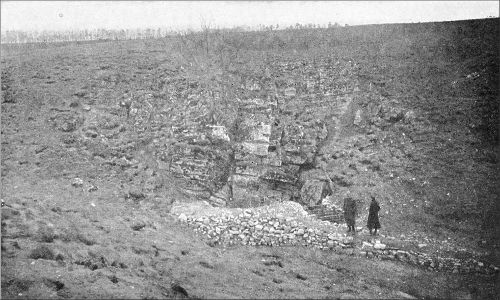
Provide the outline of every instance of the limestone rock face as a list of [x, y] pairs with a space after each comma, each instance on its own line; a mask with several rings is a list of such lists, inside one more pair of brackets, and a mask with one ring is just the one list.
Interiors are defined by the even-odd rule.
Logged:
[[230, 199], [230, 195], [229, 186], [230, 185], [226, 184], [217, 192], [210, 196], [209, 201], [213, 206], [222, 207], [228, 206], [227, 205], [227, 203]]
[[[163, 160], [172, 173], [202, 187], [210, 192], [206, 200], [216, 206], [245, 207], [257, 206], [277, 201], [297, 200], [311, 207], [320, 205], [325, 193], [325, 182], [316, 178], [299, 179], [303, 170], [315, 169], [316, 157], [328, 136], [332, 123], [337, 121], [349, 103], [349, 94], [358, 90], [358, 84], [353, 74], [353, 64], [328, 58], [314, 62], [281, 59], [272, 61], [268, 67], [272, 74], [283, 74], [280, 78], [253, 75], [242, 78], [237, 86], [239, 90], [238, 98], [230, 102], [237, 105], [235, 114], [203, 115], [210, 107], [210, 101], [216, 101], [221, 94], [216, 92], [206, 100], [203, 93], [189, 95], [186, 104], [187, 109], [174, 120], [172, 128], [174, 143], [169, 147]], [[338, 213], [335, 208], [322, 209], [322, 215], [327, 215], [333, 219]]]
[[268, 148], [269, 144], [268, 143], [252, 142], [244, 142], [240, 144], [241, 146], [241, 151], [249, 154], [253, 154], [259, 156], [267, 156], [268, 152]]
[[271, 125], [269, 124], [260, 124], [254, 128], [250, 133], [250, 140], [256, 143], [260, 142], [262, 143], [269, 144], [269, 140], [271, 133]]

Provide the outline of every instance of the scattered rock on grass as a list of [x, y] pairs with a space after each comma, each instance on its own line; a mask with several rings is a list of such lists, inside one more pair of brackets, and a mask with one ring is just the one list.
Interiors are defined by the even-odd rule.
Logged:
[[146, 196], [142, 191], [134, 189], [131, 189], [128, 193], [126, 197], [126, 198], [131, 199], [134, 201], [139, 201], [146, 198]]
[[82, 179], [78, 178], [74, 178], [72, 182], [72, 186], [77, 187], [82, 187], [84, 183]]
[[417, 298], [410, 295], [401, 291], [397, 291], [396, 294], [399, 297], [401, 297], [401, 299], [417, 299]]
[[355, 114], [354, 121], [353, 120], [354, 125], [359, 126], [361, 123], [362, 119], [361, 114], [361, 110], [357, 110]]
[[46, 145], [40, 145], [36, 147], [35, 150], [35, 154], [38, 154], [42, 152], [48, 148], [48, 146]]
[[307, 280], [307, 277], [303, 275], [299, 274], [296, 274], [296, 278], [302, 280]]
[[277, 278], [273, 278], [273, 282], [279, 284], [283, 283], [283, 280]]
[[209, 262], [202, 261], [198, 263], [200, 264], [200, 265], [206, 268], [210, 269], [214, 269], [214, 266], [208, 263]]
[[138, 231], [142, 229], [146, 226], [146, 224], [142, 222], [136, 222], [138, 223], [134, 223], [131, 227], [134, 231]]
[[183, 222], [187, 222], [188, 218], [187, 217], [183, 212], [182, 214], [180, 214], [178, 218], [179, 220], [179, 221]]

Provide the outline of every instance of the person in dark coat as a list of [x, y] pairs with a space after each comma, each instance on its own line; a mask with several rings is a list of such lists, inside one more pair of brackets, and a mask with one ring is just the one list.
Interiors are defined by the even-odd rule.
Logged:
[[[377, 230], [381, 228], [381, 226], [379, 220], [378, 213], [380, 209], [380, 207], [374, 196], [370, 196], [372, 200], [369, 208], [369, 212], [367, 226], [370, 232], [370, 235], [377, 235]], [[372, 230], [374, 230], [373, 234]]]
[[344, 199], [343, 211], [344, 209], [344, 218], [348, 227], [348, 232], [352, 232], [355, 233], [355, 220], [357, 212], [357, 206], [355, 200], [350, 197], [348, 197]]

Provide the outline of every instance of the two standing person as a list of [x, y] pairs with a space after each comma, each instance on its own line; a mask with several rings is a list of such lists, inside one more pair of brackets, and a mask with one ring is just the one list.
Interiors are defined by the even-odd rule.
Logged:
[[[344, 199], [343, 211], [344, 209], [344, 218], [348, 227], [348, 232], [356, 233], [355, 225], [355, 221], [357, 214], [357, 205], [355, 199], [348, 197]], [[367, 226], [370, 232], [370, 235], [377, 235], [377, 230], [381, 228], [379, 220], [378, 214], [380, 207], [374, 196], [371, 196], [372, 202], [371, 200], [369, 211]]]

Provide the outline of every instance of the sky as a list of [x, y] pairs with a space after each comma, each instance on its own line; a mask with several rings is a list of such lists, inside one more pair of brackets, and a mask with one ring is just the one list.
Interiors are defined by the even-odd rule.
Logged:
[[256, 26], [260, 24], [287, 26], [297, 23], [306, 24], [310, 23], [327, 25], [328, 22], [353, 25], [389, 23], [407, 23], [472, 19], [492, 17], [499, 17], [499, 1], [1, 1], [1, 31], [12, 30], [59, 30], [104, 28], [108, 29], [147, 28], [169, 28], [174, 30], [191, 29], [199, 29], [204, 23], [213, 27]]

